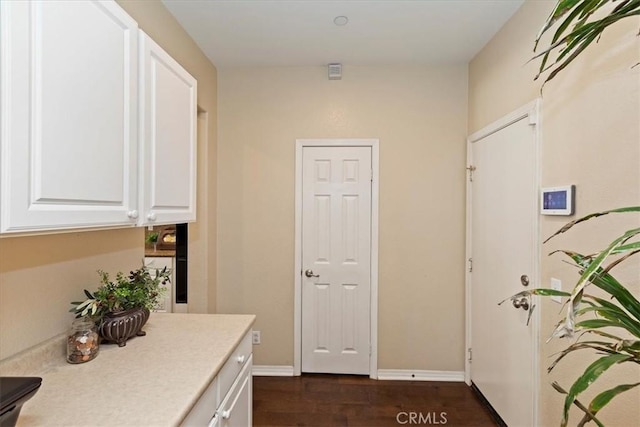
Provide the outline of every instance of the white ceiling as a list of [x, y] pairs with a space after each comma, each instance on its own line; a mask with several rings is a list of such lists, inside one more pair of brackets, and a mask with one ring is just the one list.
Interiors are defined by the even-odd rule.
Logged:
[[[218, 68], [241, 66], [289, 66], [322, 65], [333, 62], [356, 65], [468, 63], [522, 4], [523, 0], [237, 0], [161, 0]], [[344, 26], [336, 26], [333, 19], [338, 16], [348, 16], [349, 22]]]

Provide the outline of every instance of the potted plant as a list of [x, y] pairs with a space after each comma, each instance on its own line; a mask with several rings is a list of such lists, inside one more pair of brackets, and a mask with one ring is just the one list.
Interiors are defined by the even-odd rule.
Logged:
[[[540, 288], [521, 292], [507, 299], [513, 301], [533, 296], [567, 296], [566, 315], [561, 318], [552, 334], [552, 338], [566, 338], [574, 340], [556, 358], [548, 368], [548, 373], [570, 353], [581, 350], [594, 351], [599, 357], [586, 367], [567, 391], [555, 381], [552, 385], [555, 390], [565, 395], [561, 424], [567, 426], [569, 412], [573, 405], [579, 408], [584, 414], [578, 425], [582, 426], [591, 421], [602, 427], [602, 423], [595, 415], [618, 395], [639, 386], [640, 381], [617, 385], [596, 395], [587, 405], [577, 399], [579, 395], [589, 388], [606, 370], [623, 363], [640, 364], [640, 303], [629, 289], [630, 284], [615, 278], [612, 273], [613, 268], [636, 261], [632, 268], [640, 270], [635, 256], [640, 252], [640, 227], [618, 233], [605, 248], [590, 255], [568, 250], [555, 251], [551, 254], [564, 254], [577, 268], [580, 277], [570, 293]], [[559, 0], [536, 38], [534, 52], [543, 35], [554, 29], [549, 45], [533, 58], [542, 58], [535, 80], [548, 71], [543, 84], [551, 80], [574, 60], [611, 25], [625, 18], [640, 15], [640, 0], [623, 0], [611, 6], [608, 0]], [[579, 223], [609, 214], [639, 213], [640, 205], [594, 213], [568, 223], [545, 241], [566, 232]]]
[[[580, 374], [567, 392], [558, 382], [552, 383], [553, 389], [565, 395], [561, 426], [567, 426], [569, 410], [573, 404], [585, 413], [579, 425], [592, 421], [600, 426], [604, 426], [595, 415], [619, 394], [639, 386], [640, 382], [621, 384], [599, 393], [587, 406], [576, 399], [607, 370], [618, 364], [627, 363], [640, 364], [640, 302], [627, 288], [622, 281], [616, 279], [611, 273], [612, 269], [623, 263], [628, 263], [632, 256], [640, 253], [640, 226], [622, 233], [603, 249], [593, 254], [585, 255], [574, 251], [564, 250], [555, 251], [550, 254], [564, 254], [574, 263], [580, 276], [572, 291], [566, 292], [541, 288], [524, 291], [510, 297], [513, 302], [532, 295], [569, 297], [566, 306], [566, 314], [558, 323], [551, 336], [576, 340], [560, 353], [548, 368], [548, 372], [552, 371], [556, 365], [570, 353], [580, 350], [591, 350], [601, 355]], [[568, 223], [545, 241], [545, 243], [554, 237], [567, 231], [579, 223], [608, 214], [640, 212], [640, 205], [591, 214]], [[590, 285], [600, 289], [599, 293], [588, 293]]]
[[154, 251], [157, 250], [157, 244], [159, 237], [159, 233], [157, 232], [151, 231], [153, 232], [149, 232], [146, 236], [145, 241], [148, 245], [153, 246]]
[[141, 329], [148, 319], [151, 311], [158, 303], [159, 299], [163, 297], [166, 288], [162, 286], [170, 280], [170, 273], [166, 267], [152, 275], [147, 267], [143, 265], [136, 270], [132, 270], [127, 277], [121, 272], [116, 274], [115, 280], [111, 280], [109, 274], [99, 269], [100, 285], [96, 291], [92, 293], [85, 289], [86, 300], [81, 302], [71, 302], [73, 306], [70, 311], [76, 313], [76, 317], [89, 317], [96, 323], [100, 334], [105, 340], [115, 342], [120, 346], [126, 345], [127, 339], [135, 335], [141, 336], [146, 334]]

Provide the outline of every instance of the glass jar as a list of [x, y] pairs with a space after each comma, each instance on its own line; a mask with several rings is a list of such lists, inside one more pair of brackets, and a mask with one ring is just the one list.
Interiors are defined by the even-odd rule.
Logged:
[[87, 362], [94, 359], [98, 355], [99, 347], [99, 337], [96, 324], [90, 318], [79, 318], [73, 321], [67, 339], [67, 361], [74, 364]]

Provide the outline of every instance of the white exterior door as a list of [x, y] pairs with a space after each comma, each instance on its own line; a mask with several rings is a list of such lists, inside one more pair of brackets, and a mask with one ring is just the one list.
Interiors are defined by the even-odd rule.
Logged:
[[[471, 143], [470, 162], [473, 166], [471, 187], [471, 270], [469, 274], [471, 310], [471, 380], [507, 424], [514, 427], [534, 425], [537, 376], [536, 327], [527, 324], [529, 313], [525, 307], [516, 308], [508, 301], [498, 307], [500, 301], [518, 292], [534, 287], [538, 280], [537, 265], [538, 248], [537, 169], [536, 125], [530, 123], [529, 116], [525, 116]], [[527, 301], [530, 309], [533, 302]], [[535, 323], [537, 315], [531, 321]]]
[[197, 81], [177, 62], [147, 35], [140, 30], [141, 103], [140, 116], [140, 151], [142, 159], [140, 173], [141, 191], [140, 198], [141, 224], [148, 225], [192, 222], [196, 220], [196, 157]]
[[11, 232], [98, 226], [135, 225], [137, 216], [137, 23], [114, 2], [82, 1], [57, 2], [51, 1], [2, 1], [0, 5], [1, 22], [0, 27], [2, 120], [0, 209], [2, 217], [0, 232]]
[[369, 374], [371, 295], [372, 147], [335, 147], [303, 147], [302, 164], [302, 278], [301, 286], [302, 302], [302, 372], [355, 374]]

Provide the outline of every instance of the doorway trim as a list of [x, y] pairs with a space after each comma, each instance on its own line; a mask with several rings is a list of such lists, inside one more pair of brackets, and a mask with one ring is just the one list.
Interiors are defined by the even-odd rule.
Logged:
[[[536, 188], [540, 192], [541, 174], [540, 166], [541, 162], [541, 99], [537, 98], [467, 137], [467, 167], [473, 166], [472, 149], [472, 144], [481, 140], [521, 120], [528, 120], [530, 125], [535, 125], [534, 133], [535, 153], [534, 164]], [[533, 332], [533, 390], [533, 426], [538, 425], [539, 413], [540, 367], [540, 309], [534, 311], [531, 317]], [[469, 268], [465, 268], [465, 372], [465, 383], [471, 387], [471, 369], [470, 350], [472, 346], [471, 334], [472, 330], [471, 312], [472, 308], [471, 299], [472, 275]], [[469, 260], [472, 255], [472, 186], [467, 175], [466, 180], [466, 236], [465, 259]], [[534, 266], [532, 282], [540, 287], [541, 279], [541, 234], [540, 215], [538, 214], [532, 231], [536, 237], [533, 260]], [[534, 295], [532, 300], [535, 305], [540, 305], [540, 300]]]
[[302, 281], [302, 199], [302, 156], [304, 147], [370, 147], [372, 164], [371, 211], [371, 265], [370, 336], [369, 377], [377, 380], [378, 312], [378, 241], [379, 171], [379, 139], [296, 139], [295, 154], [295, 223], [294, 304], [294, 376], [300, 376], [302, 360], [301, 348], [302, 342], [302, 293], [301, 289]]

